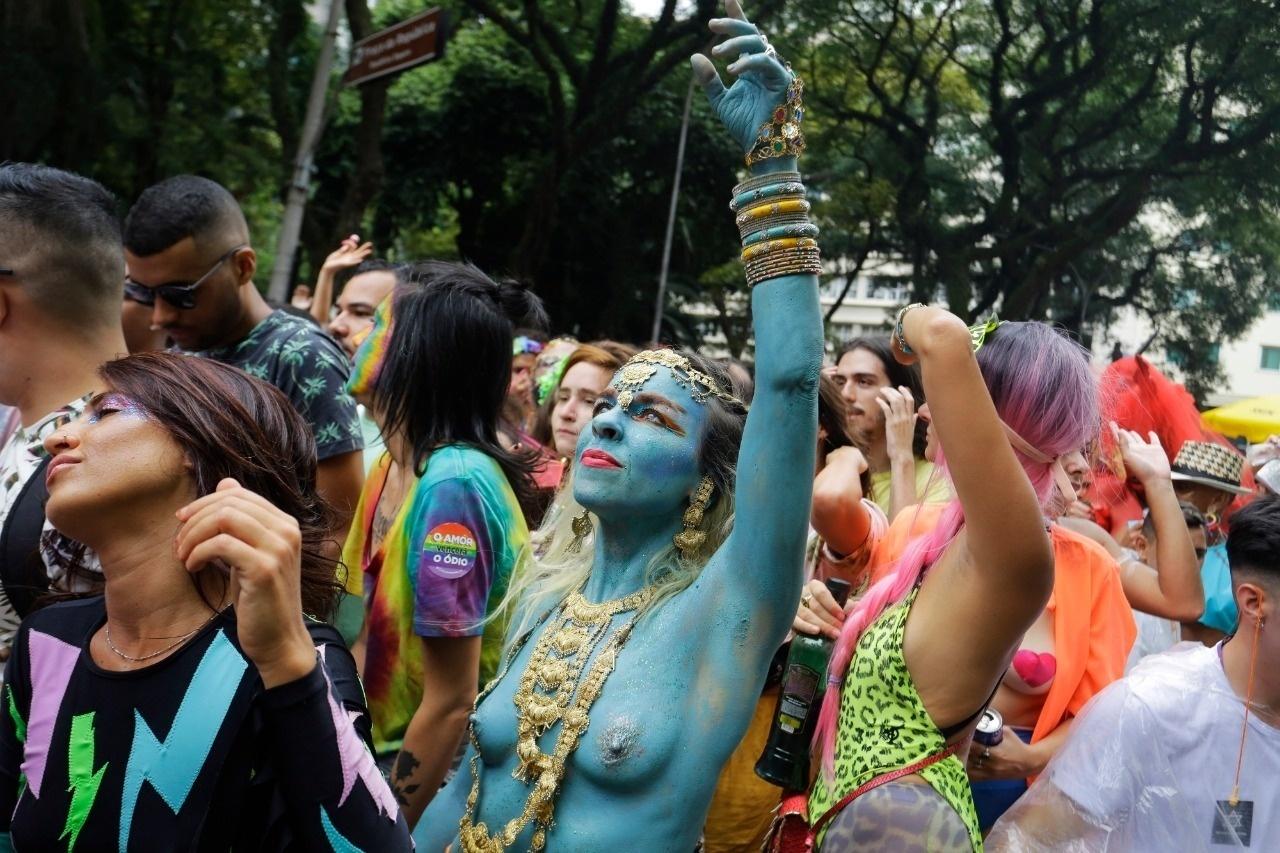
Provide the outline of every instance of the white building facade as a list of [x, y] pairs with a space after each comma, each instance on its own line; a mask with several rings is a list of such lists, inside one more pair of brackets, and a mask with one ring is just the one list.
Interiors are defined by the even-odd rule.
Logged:
[[[1209, 406], [1219, 406], [1249, 398], [1267, 395], [1280, 395], [1280, 297], [1273, 300], [1268, 309], [1239, 340], [1219, 344], [1218, 358], [1226, 383], [1206, 401]], [[1146, 319], [1130, 309], [1122, 309], [1108, 328], [1099, 330], [1094, 336], [1094, 355], [1099, 358], [1107, 358], [1117, 342], [1126, 354], [1136, 351], [1152, 334], [1152, 326]], [[1181, 372], [1176, 362], [1162, 349], [1154, 346], [1143, 355], [1171, 377], [1181, 378]]]

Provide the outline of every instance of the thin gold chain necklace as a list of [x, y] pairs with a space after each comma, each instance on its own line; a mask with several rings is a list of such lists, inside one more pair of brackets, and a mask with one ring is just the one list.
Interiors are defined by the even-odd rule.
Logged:
[[[473, 753], [471, 763], [472, 784], [459, 834], [463, 853], [500, 853], [510, 848], [529, 823], [537, 823], [530, 849], [536, 853], [546, 847], [546, 833], [553, 821], [555, 802], [568, 762], [590, 722], [589, 712], [615, 667], [620, 650], [628, 640], [640, 615], [653, 598], [653, 588], [647, 587], [624, 598], [598, 604], [585, 601], [579, 588], [569, 595], [554, 612], [549, 625], [536, 645], [513, 700], [517, 710], [517, 763], [513, 778], [534, 783], [521, 814], [507, 823], [501, 831], [491, 837], [486, 823], [474, 823], [480, 788], [479, 747], [473, 723], [470, 731]], [[635, 610], [635, 614], [614, 632], [578, 688], [578, 678], [615, 615]], [[514, 645], [500, 674], [476, 700], [476, 706], [501, 681], [532, 632]], [[544, 754], [536, 738], [561, 719], [563, 724], [551, 754]]]
[[131, 656], [118, 649], [111, 640], [110, 626], [109, 622], [105, 625], [104, 637], [109, 650], [122, 659], [134, 663], [144, 662], [160, 656], [174, 649], [203, 629], [223, 613], [226, 607], [216, 611], [206, 620], [190, 632], [177, 638], [173, 643], [158, 651], [138, 657]]

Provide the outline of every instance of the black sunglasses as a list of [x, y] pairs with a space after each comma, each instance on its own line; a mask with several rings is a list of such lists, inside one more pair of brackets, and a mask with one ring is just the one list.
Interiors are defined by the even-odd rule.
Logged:
[[247, 243], [231, 249], [221, 256], [207, 272], [194, 282], [188, 283], [170, 283], [153, 286], [141, 285], [126, 275], [124, 286], [124, 297], [145, 306], [153, 306], [157, 295], [172, 307], [182, 310], [189, 310], [196, 307], [196, 291], [204, 283], [228, 260], [241, 250], [247, 248]]
[[14, 270], [6, 268], [0, 268], [0, 276], [11, 276], [15, 275]]

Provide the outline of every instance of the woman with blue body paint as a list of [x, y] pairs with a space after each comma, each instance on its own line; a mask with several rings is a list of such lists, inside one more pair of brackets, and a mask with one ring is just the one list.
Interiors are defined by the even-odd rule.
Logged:
[[477, 701], [470, 728], [470, 746], [458, 774], [424, 814], [415, 831], [420, 851], [469, 851], [691, 851], [697, 843], [719, 770], [741, 738], [763, 685], [769, 660], [785, 635], [800, 593], [817, 438], [817, 392], [823, 347], [816, 274], [820, 269], [796, 165], [800, 85], [737, 4], [728, 0], [728, 17], [711, 21], [711, 30], [729, 38], [713, 53], [730, 58], [735, 82], [727, 90], [708, 58], [694, 57], [694, 71], [723, 122], [748, 153], [752, 176], [736, 195], [753, 298], [757, 383], [750, 416], [724, 370], [698, 355], [667, 350], [641, 352], [616, 373], [579, 438], [561, 523], [546, 531], [546, 550], [520, 570], [509, 597], [514, 610], [503, 669]]
[[406, 823], [370, 752], [370, 722], [353, 659], [335, 630], [317, 619], [330, 616], [340, 590], [333, 561], [321, 555], [329, 511], [315, 490], [317, 462], [312, 432], [280, 391], [225, 364], [178, 355], [145, 353], [105, 364], [100, 371], [105, 391], [92, 399], [84, 416], [48, 437], [48, 517], [60, 532], [93, 549], [101, 560], [105, 594], [51, 604], [25, 619], [6, 669], [0, 727], [0, 850], [138, 850], [405, 851], [411, 847]]

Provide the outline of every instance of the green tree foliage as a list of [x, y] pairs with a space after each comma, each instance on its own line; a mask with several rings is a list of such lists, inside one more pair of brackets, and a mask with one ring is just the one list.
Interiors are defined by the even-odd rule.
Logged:
[[904, 264], [916, 295], [927, 300], [941, 291], [955, 310], [972, 317], [997, 309], [1007, 318], [1052, 318], [1085, 333], [1125, 305], [1132, 305], [1156, 322], [1156, 342], [1182, 348], [1193, 384], [1201, 389], [1216, 378], [1208, 352], [1218, 341], [1241, 334], [1258, 314], [1277, 267], [1277, 134], [1280, 129], [1280, 19], [1265, 3], [1120, 0], [902, 2], [898, 0], [811, 0], [788, 10], [814, 116], [809, 167], [834, 204], [825, 205], [824, 247], [838, 245], [846, 258], [884, 257]]
[[[588, 338], [605, 334], [639, 341], [649, 334], [683, 104], [688, 87], [687, 56], [706, 42], [704, 9], [656, 22], [630, 16], [620, 2], [523, 4], [519, 11], [485, 3], [462, 2], [451, 9], [455, 24], [444, 59], [403, 74], [389, 89], [382, 149], [386, 177], [368, 218], [377, 245], [406, 257], [425, 247], [471, 260], [487, 270], [531, 280], [549, 304], [556, 326]], [[679, 294], [697, 294], [700, 275], [735, 255], [737, 236], [725, 205], [739, 159], [696, 92], [684, 173], [684, 189], [672, 266], [673, 307], [680, 307]], [[353, 167], [351, 140], [359, 124], [356, 92], [344, 92], [317, 164], [320, 184], [308, 216], [332, 216]], [[667, 333], [695, 342], [706, 327], [682, 321], [677, 309]], [[309, 257], [320, 258], [330, 245], [308, 246]]]
[[[807, 82], [809, 156], [804, 160], [833, 273], [850, 277], [869, 269], [911, 285], [919, 299], [943, 296], [961, 314], [1054, 319], [1088, 337], [1105, 332], [1119, 308], [1134, 307], [1155, 324], [1151, 345], [1178, 354], [1197, 394], [1218, 381], [1213, 348], [1243, 332], [1275, 289], [1280, 257], [1280, 18], [1264, 0], [804, 0], [760, 0], [749, 7]], [[534, 281], [561, 329], [642, 341], [649, 334], [691, 51], [703, 49], [716, 0], [666, 1], [657, 20], [637, 18], [625, 0], [442, 0], [452, 29], [445, 59], [357, 89], [334, 87], [303, 232], [302, 278], [351, 230], [374, 237], [381, 253], [399, 258], [454, 257]], [[11, 85], [0, 87], [0, 158], [44, 161], [95, 176], [130, 201], [153, 180], [185, 170], [227, 183], [245, 205], [265, 268], [270, 256], [318, 44], [318, 27], [298, 0], [0, 0], [0, 46]], [[742, 163], [696, 92], [673, 253], [665, 335], [692, 344], [716, 334], [736, 353], [747, 347], [747, 300], [726, 200]], [[344, 0], [349, 37], [358, 38], [423, 10], [424, 0]]]
[[301, 0], [0, 0], [0, 46], [6, 82], [0, 89], [0, 117], [6, 130], [0, 136], [0, 159], [39, 161], [91, 175], [116, 192], [126, 206], [147, 186], [171, 174], [194, 172], [218, 179], [243, 200], [261, 246], [278, 217], [279, 188], [286, 179], [317, 42]]

